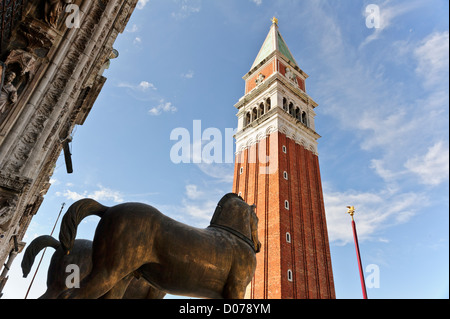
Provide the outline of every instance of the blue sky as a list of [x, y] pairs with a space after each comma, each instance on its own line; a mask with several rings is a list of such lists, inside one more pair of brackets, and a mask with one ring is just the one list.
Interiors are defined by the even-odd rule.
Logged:
[[[306, 82], [306, 91], [317, 103], [316, 130], [321, 136], [318, 147], [337, 298], [362, 298], [361, 289], [347, 205], [354, 205], [363, 266], [375, 265], [379, 271], [379, 285], [368, 289], [368, 298], [449, 298], [449, 138], [449, 113], [448, 70], [449, 38], [448, 1], [430, 0], [396, 1], [190, 0], [141, 0], [124, 33], [119, 36], [114, 46], [121, 54], [104, 74], [108, 79], [84, 125], [75, 128], [71, 145], [74, 173], [67, 175], [62, 155], [57, 163], [50, 190], [28, 230], [25, 241], [50, 233], [63, 201], [68, 206], [81, 197], [92, 197], [107, 205], [135, 201], [151, 204], [167, 215], [193, 226], [206, 227], [220, 198], [232, 189], [233, 163], [173, 163], [169, 153], [176, 142], [169, 137], [175, 128], [184, 128], [193, 135], [193, 120], [201, 120], [201, 130], [216, 128], [222, 132], [225, 145], [225, 129], [237, 127], [235, 103], [244, 95], [243, 75], [248, 72], [270, 28], [272, 15], [278, 17], [280, 31], [300, 67], [310, 76]], [[32, 278], [22, 279], [19, 256], [13, 265], [3, 298], [23, 298]], [[48, 250], [29, 296], [34, 299], [45, 291], [46, 270], [52, 251]], [[380, 8], [380, 28], [367, 28], [365, 8], [372, 3]], [[79, 226], [79, 238], [92, 238], [99, 218], [90, 217]], [[366, 273], [370, 281], [373, 274], [369, 268]]]

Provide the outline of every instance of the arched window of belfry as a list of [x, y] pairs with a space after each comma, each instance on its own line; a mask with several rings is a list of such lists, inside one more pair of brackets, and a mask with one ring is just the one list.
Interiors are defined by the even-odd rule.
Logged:
[[302, 112], [301, 122], [306, 125], [307, 125], [307, 117], [306, 112]]
[[246, 113], [245, 122], [245, 126], [249, 125], [251, 122], [251, 116], [250, 112], [248, 112]]
[[270, 111], [271, 107], [271, 101], [270, 97], [266, 99], [266, 110], [267, 112]]
[[256, 120], [258, 117], [257, 113], [257, 109], [255, 106], [252, 111], [252, 121]]
[[264, 103], [260, 103], [259, 108], [259, 116], [260, 116], [264, 115], [265, 111], [264, 110]]

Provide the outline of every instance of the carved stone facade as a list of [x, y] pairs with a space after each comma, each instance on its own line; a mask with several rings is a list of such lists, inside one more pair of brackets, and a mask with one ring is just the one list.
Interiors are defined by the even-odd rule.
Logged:
[[[1, 78], [0, 111], [0, 265], [8, 265], [25, 244], [21, 242], [31, 220], [37, 212], [50, 185], [50, 179], [56, 162], [75, 125], [83, 124], [106, 80], [102, 74], [113, 52], [112, 46], [119, 33], [123, 32], [138, 0], [15, 0], [1, 0], [0, 5], [1, 28], [0, 65]], [[0, 276], [0, 293], [6, 281], [4, 268]]]

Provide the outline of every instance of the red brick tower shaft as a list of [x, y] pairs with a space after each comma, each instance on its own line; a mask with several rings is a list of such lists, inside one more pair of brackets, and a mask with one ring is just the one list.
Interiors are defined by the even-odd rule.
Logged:
[[256, 211], [259, 218], [259, 237], [262, 244], [261, 251], [257, 256], [258, 265], [251, 286], [247, 293], [248, 298], [335, 298], [334, 286], [317, 148], [317, 140], [320, 136], [314, 130], [314, 108], [318, 105], [305, 93], [305, 80], [307, 76], [297, 65], [279, 32], [275, 18], [271, 29], [251, 70], [244, 78], [246, 82], [246, 95], [235, 105], [238, 110], [238, 129], [236, 135], [237, 152], [235, 164], [233, 192], [240, 194], [249, 204], [256, 204]]

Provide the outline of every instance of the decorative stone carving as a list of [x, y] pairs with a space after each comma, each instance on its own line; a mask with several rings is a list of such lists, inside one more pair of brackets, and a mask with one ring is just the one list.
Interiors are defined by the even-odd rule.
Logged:
[[51, 27], [55, 28], [57, 27], [57, 23], [65, 5], [66, 4], [68, 4], [72, 2], [71, 0], [46, 0], [45, 3], [45, 14], [44, 18], [45, 20]]
[[32, 76], [34, 72], [36, 57], [32, 54], [23, 50], [19, 49], [18, 50], [14, 50], [10, 52], [6, 61], [5, 60], [6, 65], [10, 65], [16, 63], [20, 66], [21, 72], [20, 76], [30, 73], [29, 75]]
[[8, 226], [11, 219], [15, 210], [18, 200], [18, 196], [16, 195], [9, 196], [5, 197], [2, 193], [0, 196], [0, 231], [2, 232], [6, 230], [7, 229], [4, 228]]
[[3, 115], [7, 109], [7, 106], [11, 104], [15, 104], [17, 101], [17, 91], [16, 87], [15, 87], [12, 82], [16, 77], [16, 73], [7, 71], [5, 78], [5, 82], [2, 87], [1, 89], [0, 96], [0, 123], [3, 119]]
[[296, 82], [297, 79], [295, 74], [294, 74], [290, 68], [286, 68], [285, 75], [290, 81]]
[[33, 53], [42, 58], [46, 56], [55, 39], [56, 35], [57, 35], [55, 31], [48, 27], [46, 23], [36, 19], [30, 17], [26, 17], [19, 27], [18, 34], [24, 38], [26, 42], [25, 46], [28, 51]]
[[13, 191], [17, 193], [21, 193], [26, 191], [31, 181], [29, 178], [17, 176], [10, 174], [4, 174], [0, 172], [0, 188], [4, 188]]
[[[64, 103], [61, 97], [68, 86], [69, 80], [79, 65], [81, 58], [80, 52], [83, 52], [91, 39], [95, 26], [101, 18], [101, 12], [96, 6], [88, 17], [87, 16], [84, 22], [72, 44], [61, 63], [60, 69], [49, 85], [46, 93], [43, 97], [40, 103], [36, 108], [36, 113], [34, 114], [25, 128], [14, 149], [11, 159], [6, 164], [5, 168], [15, 173], [19, 173], [27, 160], [31, 151], [35, 145], [46, 125], [50, 125], [48, 120], [56, 105], [60, 105]], [[56, 123], [51, 123], [52, 127]]]
[[36, 58], [33, 54], [20, 49], [15, 49], [10, 52], [5, 62], [4, 68], [6, 73], [3, 86], [1, 87], [0, 98], [0, 124], [7, 118], [8, 114], [17, 102], [19, 96], [29, 81], [29, 80], [34, 74]]
[[265, 78], [265, 77], [261, 72], [256, 79], [255, 82], [257, 85], [263, 82]]

